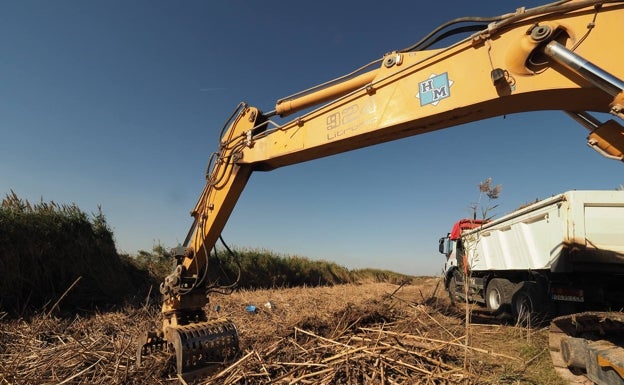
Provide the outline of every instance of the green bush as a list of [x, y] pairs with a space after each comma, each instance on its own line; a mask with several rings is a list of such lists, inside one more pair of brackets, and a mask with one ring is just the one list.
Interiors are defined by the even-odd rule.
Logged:
[[[362, 281], [387, 282], [399, 284], [411, 280], [411, 277], [390, 271], [371, 269], [356, 270], [352, 271], [335, 263], [322, 260], [311, 260], [305, 257], [279, 254], [272, 251], [260, 249], [235, 248], [232, 256], [225, 252], [214, 253], [210, 255], [208, 266], [208, 283], [216, 285], [229, 285], [236, 281], [240, 270], [239, 288], [250, 289], [307, 286], [321, 286], [364, 282]], [[159, 281], [172, 271], [172, 262], [171, 255], [165, 252], [161, 245], [157, 245], [152, 252], [140, 251], [135, 258], [140, 267], [148, 270], [158, 276]]]
[[151, 279], [150, 285], [157, 286], [163, 281], [166, 276], [172, 272], [174, 265], [174, 261], [171, 252], [162, 245], [158, 244], [153, 246], [152, 251], [139, 250], [137, 254], [133, 256], [128, 256], [136, 267], [143, 271], [147, 271]]
[[387, 270], [372, 269], [368, 268], [369, 269], [362, 269], [354, 270], [351, 272], [354, 277], [357, 281], [382, 282], [390, 283], [395, 284], [399, 284], [408, 283], [412, 281], [413, 277]]
[[[19, 198], [13, 192], [7, 195], [0, 206], [0, 292], [0, 309], [8, 312], [21, 314], [29, 309], [46, 310], [62, 298], [60, 306], [69, 310], [105, 303], [117, 303], [135, 291], [132, 274], [137, 274], [130, 264], [117, 254], [112, 233], [101, 210], [89, 217], [74, 204], [58, 204], [54, 202], [33, 204]], [[76, 286], [66, 293], [67, 289], [77, 280]]]
[[240, 265], [240, 281], [238, 287], [243, 288], [260, 288], [329, 285], [348, 283], [353, 282], [348, 270], [334, 263], [320, 260], [316, 261], [303, 257], [282, 255], [266, 250], [240, 249], [234, 251], [234, 256], [218, 255], [212, 254], [209, 261], [209, 278], [211, 282], [217, 282], [221, 284], [227, 284], [236, 280]]

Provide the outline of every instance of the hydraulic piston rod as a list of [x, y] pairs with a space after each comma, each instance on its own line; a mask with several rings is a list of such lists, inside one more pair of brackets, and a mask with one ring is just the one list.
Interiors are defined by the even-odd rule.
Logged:
[[[544, 47], [543, 51], [549, 58], [581, 76], [598, 88], [604, 91], [614, 98], [611, 107], [611, 113], [622, 118], [624, 109], [623, 101], [624, 97], [624, 81], [612, 75], [568, 49], [556, 41], [552, 41]], [[602, 123], [590, 115], [584, 112], [567, 112], [571, 117], [591, 131], [588, 140], [588, 145], [607, 158], [624, 161], [624, 132], [620, 124], [612, 120]]]
[[581, 57], [555, 41], [552, 41], [544, 47], [544, 53], [553, 60], [580, 75], [602, 90], [614, 97], [624, 90], [624, 82], [611, 74]]
[[556, 41], [552, 41], [544, 47], [544, 53], [553, 60], [578, 74], [589, 81], [597, 87], [603, 90], [614, 97], [624, 90], [624, 82], [573, 52], [568, 49]]
[[566, 115], [567, 114], [573, 119], [586, 128], [590, 131], [592, 131], [596, 129], [602, 125], [600, 121], [591, 115], [585, 112], [578, 112], [566, 111]]

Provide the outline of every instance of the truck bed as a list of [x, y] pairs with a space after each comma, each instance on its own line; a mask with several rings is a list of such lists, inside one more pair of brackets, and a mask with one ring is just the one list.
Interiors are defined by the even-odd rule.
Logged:
[[513, 212], [463, 235], [471, 270], [549, 270], [553, 272], [590, 271], [610, 271], [621, 269], [624, 273], [624, 191], [569, 191], [549, 198]]

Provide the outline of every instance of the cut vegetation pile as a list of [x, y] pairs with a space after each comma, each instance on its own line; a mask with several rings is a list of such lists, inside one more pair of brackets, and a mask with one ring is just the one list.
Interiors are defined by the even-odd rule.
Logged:
[[[470, 345], [466, 348], [466, 330], [463, 310], [450, 304], [438, 278], [420, 278], [405, 286], [384, 283], [357, 285], [342, 285], [329, 288], [296, 288], [285, 290], [244, 291], [232, 296], [213, 298], [223, 314], [236, 323], [242, 337], [242, 354], [240, 359], [216, 373], [205, 384], [402, 384], [406, 383], [441, 384], [532, 384], [560, 384], [550, 367], [545, 330], [534, 332], [511, 326], [501, 326], [487, 316], [472, 324]], [[254, 314], [241, 311], [245, 305], [256, 305], [259, 310]]]
[[[256, 314], [246, 314], [235, 321], [245, 338], [242, 358], [213, 376], [210, 383], [243, 384], [253, 381], [259, 383], [370, 384], [413, 383], [416, 379], [436, 381], [433, 383], [459, 383], [471, 377], [463, 371], [461, 342], [462, 328], [457, 319], [449, 318], [427, 303], [436, 302], [431, 297], [432, 284], [428, 284], [425, 297], [402, 299], [398, 293], [406, 287], [385, 284], [340, 285], [329, 290], [324, 288], [294, 289], [286, 291], [252, 292], [240, 293], [242, 304], [258, 304], [260, 309]], [[228, 298], [221, 298], [226, 303], [220, 306], [226, 312], [237, 305]], [[410, 297], [416, 294], [415, 287], [409, 286]], [[432, 277], [431, 283], [438, 281]]]
[[81, 211], [76, 205], [60, 205], [53, 202], [32, 204], [19, 198], [14, 193], [7, 195], [0, 206], [0, 305], [0, 311], [21, 314], [28, 309], [52, 310], [55, 301], [62, 298], [60, 305], [73, 310], [101, 303], [120, 303], [128, 294], [136, 291], [132, 283], [132, 268], [117, 255], [112, 233], [101, 213], [90, 216]]
[[[415, 284], [403, 286], [376, 283], [327, 287], [242, 291], [229, 296], [213, 296], [210, 308], [211, 316], [217, 316], [215, 305], [219, 305], [219, 315], [229, 317], [238, 327], [241, 340], [241, 354], [234, 362], [215, 368], [215, 373], [198, 384], [394, 384], [398, 383], [449, 384], [560, 384], [550, 367], [544, 330], [533, 331], [494, 324], [472, 324], [470, 347], [464, 348], [466, 332], [461, 310], [450, 306], [439, 289], [433, 297], [438, 279], [424, 278]], [[10, 320], [0, 323], [0, 384], [26, 384], [43, 383], [66, 384], [171, 384], [177, 381], [172, 359], [164, 354], [148, 357], [142, 368], [137, 368], [135, 358], [136, 336], [160, 322], [157, 305], [63, 320], [41, 316], [29, 322]], [[255, 305], [258, 310], [253, 314], [246, 310], [247, 305]]]

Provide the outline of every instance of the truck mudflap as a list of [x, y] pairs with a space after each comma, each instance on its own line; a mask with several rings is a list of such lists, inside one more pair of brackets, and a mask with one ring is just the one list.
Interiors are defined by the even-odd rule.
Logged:
[[175, 352], [176, 360], [176, 368], [178, 375], [187, 382], [208, 374], [220, 365], [234, 358], [239, 352], [239, 341], [237, 329], [233, 323], [226, 319], [219, 319], [183, 325], [173, 326], [167, 328], [168, 339], [165, 339], [162, 333], [148, 332], [139, 342], [139, 346], [137, 350], [137, 365], [140, 366], [144, 356], [149, 355], [157, 351]]
[[552, 362], [558, 375], [572, 384], [624, 385], [624, 313], [618, 312], [585, 312], [556, 318], [551, 322], [549, 340], [549, 345]]

